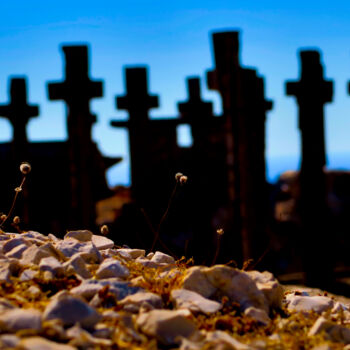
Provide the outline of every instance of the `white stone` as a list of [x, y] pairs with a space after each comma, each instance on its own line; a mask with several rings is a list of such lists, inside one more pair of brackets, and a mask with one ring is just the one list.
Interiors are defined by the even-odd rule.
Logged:
[[[154, 261], [152, 261], [144, 257], [138, 257], [135, 261], [139, 263], [148, 268], [159, 268], [164, 266], [164, 264], [158, 263]], [[165, 264], [166, 266], [169, 264]]]
[[74, 239], [70, 238], [71, 239], [62, 240], [55, 244], [56, 248], [66, 257], [69, 258], [78, 253], [80, 253], [80, 255], [84, 260], [85, 262], [92, 263], [97, 263], [101, 262], [102, 258], [101, 254], [96, 247], [92, 242], [80, 242]]
[[204, 297], [209, 298], [218, 292], [222, 295], [226, 295], [231, 301], [239, 303], [242, 311], [251, 306], [264, 310], [267, 313], [269, 313], [269, 304], [265, 297], [264, 293], [258, 289], [256, 284], [246, 272], [224, 265], [216, 265], [212, 267], [197, 266], [189, 268], [186, 272], [182, 288], [194, 291], [200, 294]]
[[120, 249], [116, 249], [116, 252], [124, 256], [125, 253], [133, 259], [137, 259], [139, 257], [145, 257], [145, 250], [141, 249], [122, 248], [121, 248]]
[[350, 344], [350, 329], [344, 326], [340, 325], [339, 325], [328, 320], [322, 316], [320, 316], [316, 321], [309, 331], [308, 336], [313, 336], [321, 333], [324, 332], [326, 333], [329, 339], [335, 342], [341, 342], [346, 344]]
[[149, 292], [139, 292], [132, 295], [130, 295], [121, 300], [118, 304], [124, 306], [128, 310], [133, 310], [133, 312], [138, 312], [141, 308], [149, 310], [156, 309], [160, 309], [163, 307], [163, 303], [162, 299], [159, 295]]
[[102, 262], [102, 263], [96, 272], [96, 277], [99, 279], [111, 278], [115, 277], [124, 278], [128, 277], [130, 273], [128, 268], [121, 264], [121, 262], [117, 260], [113, 259], [108, 259]]
[[19, 238], [14, 238], [7, 241], [5, 243], [3, 246], [2, 251], [4, 254], [8, 253], [12, 250], [18, 246], [23, 245], [29, 246], [32, 244], [26, 240], [22, 237], [17, 237]]
[[160, 263], [171, 264], [175, 264], [175, 259], [171, 256], [167, 254], [163, 253], [159, 251], [157, 251], [151, 259], [152, 262]]
[[64, 237], [64, 239], [73, 238], [79, 241], [83, 242], [87, 242], [92, 240], [92, 232], [88, 230], [78, 230], [76, 231], [69, 231]]
[[13, 304], [8, 300], [4, 298], [0, 298], [0, 313], [1, 313], [8, 310], [14, 309], [17, 307]]
[[106, 237], [98, 235], [93, 235], [92, 237], [92, 241], [99, 251], [100, 250], [106, 249], [110, 248], [113, 248], [114, 246], [114, 242], [110, 239]]
[[100, 280], [93, 280], [91, 279], [83, 281], [80, 285], [70, 290], [71, 294], [83, 297], [84, 299], [89, 300], [103, 288], [107, 285], [109, 286], [109, 292], [115, 295], [118, 301], [122, 299], [129, 295], [137, 293], [141, 290], [139, 287], [135, 287], [131, 286], [128, 282], [121, 281], [117, 279], [113, 278], [114, 279], [107, 279], [99, 281]]
[[63, 264], [63, 266], [67, 274], [72, 273], [72, 274], [76, 273], [77, 274], [84, 279], [91, 278], [91, 274], [89, 270], [87, 269], [86, 264], [84, 260], [80, 255], [80, 253], [78, 253], [73, 255], [70, 259]]
[[20, 339], [18, 336], [11, 334], [4, 334], [0, 336], [0, 346], [5, 349], [11, 348], [9, 349], [15, 348], [17, 347], [20, 341]]
[[96, 338], [94, 337], [88, 332], [83, 329], [77, 324], [67, 330], [66, 334], [69, 339], [72, 339], [69, 344], [76, 346], [80, 348], [86, 349], [86, 348], [90, 349], [102, 347], [111, 347], [113, 343], [109, 340]]
[[195, 292], [189, 290], [183, 289], [178, 289], [176, 290], [172, 290], [170, 298], [174, 302], [177, 309], [188, 309], [193, 312], [200, 312], [209, 314], [210, 313], [214, 313], [221, 309], [222, 305], [218, 302], [205, 298], [199, 294]]
[[22, 339], [19, 344], [19, 348], [22, 350], [76, 350], [77, 348], [72, 346], [51, 341], [41, 337], [28, 337]]
[[57, 251], [51, 243], [47, 243], [39, 247], [35, 245], [30, 246], [27, 250], [25, 250], [22, 256], [21, 261], [22, 264], [34, 264], [38, 265], [39, 264], [41, 259], [43, 258], [52, 256], [58, 259], [61, 257], [60, 253]]
[[48, 241], [48, 237], [38, 232], [34, 231], [30, 231], [22, 233], [21, 232], [20, 236], [30, 240], [35, 240], [36, 242], [41, 241], [41, 243], [46, 243], [44, 242]]
[[287, 307], [288, 311], [305, 312], [314, 311], [317, 313], [321, 314], [322, 312], [333, 308], [334, 304], [333, 300], [331, 298], [323, 296], [306, 296], [292, 295], [288, 297], [289, 303]]
[[194, 322], [187, 318], [181, 310], [153, 310], [139, 315], [136, 321], [137, 324], [144, 333], [150, 336], [155, 337], [162, 343], [168, 345], [180, 342], [180, 337], [188, 337], [195, 332], [196, 328]]
[[268, 325], [270, 321], [270, 319], [266, 312], [264, 310], [255, 308], [254, 307], [250, 307], [246, 309], [245, 308], [244, 313], [245, 315], [250, 317], [256, 321], [259, 322], [264, 325]]
[[28, 245], [24, 244], [21, 244], [15, 247], [16, 248], [11, 249], [11, 251], [7, 253], [6, 254], [7, 257], [12, 258], [21, 259], [24, 251], [28, 249]]
[[10, 277], [18, 271], [20, 267], [16, 259], [14, 259], [12, 260], [2, 261], [0, 265], [0, 281], [5, 281], [10, 283], [11, 282]]
[[146, 258], [150, 260], [152, 259], [155, 254], [154, 252], [151, 252], [147, 254]]
[[31, 269], [27, 269], [23, 271], [20, 276], [20, 281], [28, 281], [33, 279], [38, 273], [38, 271], [32, 270]]
[[32, 297], [34, 298], [40, 295], [41, 295], [41, 291], [37, 286], [33, 285], [32, 285], [27, 289], [26, 293]]
[[64, 273], [64, 268], [63, 266], [56, 258], [52, 257], [42, 258], [39, 264], [39, 269], [42, 271], [48, 271], [52, 273], [54, 277], [55, 276], [62, 276]]
[[268, 302], [270, 307], [281, 308], [282, 304], [283, 296], [284, 293], [283, 288], [279, 283], [277, 279], [273, 275], [273, 274], [267, 271], [262, 272], [256, 271], [249, 271], [248, 273], [255, 283], [258, 289], [263, 292], [265, 297]]
[[218, 330], [213, 332], [208, 332], [206, 339], [206, 343], [209, 343], [216, 346], [218, 349], [220, 345], [224, 345], [228, 346], [228, 349], [237, 350], [251, 350], [253, 349], [249, 346], [240, 342], [225, 332], [223, 331]]
[[0, 315], [0, 329], [3, 331], [15, 332], [21, 330], [29, 330], [40, 331], [42, 327], [41, 314], [38, 310], [34, 309], [22, 309], [16, 308], [14, 309], [10, 309], [1, 314]]
[[47, 306], [42, 317], [46, 320], [58, 319], [62, 321], [65, 326], [73, 325], [78, 322], [83, 327], [89, 328], [94, 326], [101, 318], [97, 311], [85, 302], [79, 298], [69, 295], [68, 292], [61, 292], [59, 296], [55, 297]]

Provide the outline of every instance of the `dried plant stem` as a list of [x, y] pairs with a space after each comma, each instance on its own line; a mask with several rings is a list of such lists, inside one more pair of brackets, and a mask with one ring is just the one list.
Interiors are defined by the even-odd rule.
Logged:
[[167, 208], [162, 217], [158, 226], [158, 228], [156, 232], [155, 233], [154, 239], [151, 247], [151, 251], [153, 251], [154, 248], [156, 243], [159, 239], [159, 237], [162, 226], [164, 223], [167, 217], [176, 193], [178, 188], [179, 182], [177, 181], [173, 190], [170, 198], [168, 204]]
[[5, 219], [1, 222], [0, 226], [0, 230], [1, 229], [9, 217], [11, 216], [14, 209], [17, 198], [19, 194], [22, 191], [22, 187], [26, 179], [26, 176], [24, 175], [21, 183], [20, 186], [15, 189], [15, 195], [13, 200], [12, 203], [11, 207], [8, 214]]
[[[145, 219], [147, 224], [152, 232], [154, 236], [155, 238], [157, 234], [157, 233], [154, 228], [147, 214], [143, 208], [140, 208], [141, 211]], [[163, 243], [161, 239], [158, 236], [158, 241], [165, 250], [171, 255], [176, 259], [174, 260], [178, 260], [178, 257], [167, 247], [165, 243]], [[152, 245], [152, 249], [149, 251], [153, 251], [153, 247], [154, 248]]]
[[215, 254], [212, 262], [211, 265], [212, 267], [216, 262], [217, 258], [219, 254], [220, 249], [221, 235], [217, 235], [217, 241]]

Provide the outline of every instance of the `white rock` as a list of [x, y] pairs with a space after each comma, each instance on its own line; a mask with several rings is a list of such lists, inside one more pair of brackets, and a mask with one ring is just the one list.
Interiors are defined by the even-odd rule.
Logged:
[[316, 320], [316, 321], [309, 331], [308, 336], [313, 336], [321, 333], [324, 332], [326, 333], [329, 339], [335, 342], [341, 342], [346, 344], [350, 344], [350, 329], [344, 326], [336, 324], [328, 320], [322, 316]]
[[114, 242], [110, 239], [106, 237], [98, 235], [93, 235], [92, 237], [92, 241], [99, 251], [100, 250], [106, 249], [110, 248], [113, 248], [114, 246]]
[[175, 259], [171, 256], [166, 254], [159, 251], [157, 251], [151, 259], [152, 262], [160, 263], [171, 264], [175, 264]]
[[196, 328], [194, 322], [188, 319], [181, 310], [171, 311], [173, 310], [153, 310], [139, 315], [136, 321], [137, 324], [144, 333], [150, 336], [155, 337], [162, 343], [168, 345], [176, 343], [180, 341], [180, 337], [188, 337], [195, 332]]
[[266, 312], [264, 310], [255, 308], [254, 307], [250, 307], [245, 310], [244, 309], [244, 314], [250, 317], [264, 325], [268, 325], [270, 321], [270, 319]]
[[22, 309], [17, 308], [11, 309], [6, 311], [0, 315], [0, 329], [4, 331], [15, 332], [21, 330], [29, 330], [40, 331], [42, 327], [41, 314], [38, 310], [34, 309]]
[[42, 271], [47, 271], [51, 272], [53, 276], [62, 276], [64, 273], [64, 268], [63, 266], [56, 258], [52, 257], [42, 258], [39, 264], [39, 269]]
[[3, 246], [2, 252], [5, 254], [10, 252], [12, 250], [18, 246], [23, 245], [29, 246], [32, 244], [26, 240], [22, 237], [17, 237], [19, 238], [14, 238], [7, 241], [5, 243]]
[[288, 297], [289, 303], [287, 307], [288, 311], [305, 312], [314, 311], [319, 314], [325, 311], [333, 308], [334, 304], [333, 300], [331, 298], [323, 296], [306, 296], [292, 295]]
[[263, 292], [265, 297], [268, 302], [270, 307], [281, 308], [282, 304], [283, 294], [284, 294], [283, 287], [279, 283], [277, 279], [273, 275], [273, 274], [267, 271], [262, 272], [256, 271], [249, 271], [248, 273], [249, 275], [257, 285], [257, 288]]
[[44, 243], [48, 241], [48, 237], [38, 232], [34, 231], [30, 231], [22, 233], [21, 232], [20, 236], [27, 239], [31, 240], [35, 240], [35, 242], [42, 241], [40, 242]]
[[75, 231], [69, 231], [64, 237], [64, 239], [73, 238], [77, 240], [82, 242], [86, 242], [91, 241], [93, 235], [91, 231], [87, 230], [79, 230]]
[[32, 270], [31, 269], [27, 269], [23, 271], [20, 276], [20, 281], [28, 281], [33, 279], [38, 273], [38, 271]]
[[107, 259], [102, 263], [96, 272], [96, 277], [99, 279], [111, 278], [115, 277], [124, 278], [128, 277], [130, 273], [128, 268], [121, 264], [120, 261], [113, 259]]
[[22, 339], [19, 344], [19, 348], [25, 350], [76, 350], [77, 348], [72, 346], [51, 341], [41, 337], [29, 337]]
[[150, 260], [152, 259], [155, 254], [154, 252], [151, 252], [147, 254], [146, 258]]
[[144, 257], [138, 257], [135, 261], [139, 263], [148, 268], [157, 268], [164, 267], [164, 265], [166, 266], [169, 264], [164, 264], [158, 263], [154, 261], [152, 261]]
[[47, 306], [43, 315], [43, 318], [46, 320], [58, 319], [62, 321], [65, 326], [73, 325], [78, 322], [83, 327], [89, 328], [94, 326], [101, 318], [97, 311], [85, 302], [79, 298], [69, 295], [68, 292], [61, 292], [58, 296], [53, 299]]
[[156, 309], [160, 309], [163, 307], [163, 303], [162, 299], [159, 295], [149, 292], [139, 292], [132, 295], [130, 295], [121, 300], [118, 304], [119, 305], [126, 306], [129, 311], [131, 306], [132, 307], [133, 307], [134, 312], [138, 312], [140, 308], [143, 308], [149, 310]]
[[0, 346], [5, 349], [10, 348], [16, 348], [18, 345], [20, 341], [20, 339], [18, 336], [11, 334], [4, 334], [0, 336]]
[[174, 302], [177, 309], [188, 309], [193, 312], [200, 312], [209, 314], [210, 313], [215, 313], [223, 306], [219, 303], [208, 299], [195, 292], [189, 290], [183, 289], [178, 289], [176, 290], [172, 290], [170, 299]]
[[76, 325], [67, 330], [66, 334], [69, 339], [72, 339], [69, 344], [76, 346], [80, 348], [87, 349], [85, 348], [91, 349], [103, 347], [111, 347], [113, 343], [109, 340], [96, 338], [93, 336], [88, 332], [83, 329], [78, 325]]
[[145, 250], [141, 249], [140, 249], [123, 248], [119, 249], [115, 249], [117, 250], [115, 251], [123, 256], [126, 254], [132, 258], [132, 259], [136, 259], [139, 257], [145, 257]]
[[109, 291], [116, 296], [117, 300], [120, 300], [124, 298], [129, 295], [137, 293], [141, 290], [139, 287], [135, 287], [131, 286], [128, 282], [121, 281], [115, 278], [113, 279], [107, 279], [99, 281], [100, 280], [91, 280], [93, 279], [83, 281], [80, 285], [70, 290], [71, 294], [83, 297], [84, 299], [89, 300], [103, 288], [107, 285], [109, 286]]
[[26, 294], [27, 294], [34, 298], [40, 295], [41, 293], [41, 291], [37, 286], [33, 285], [31, 286], [27, 289]]
[[54, 235], [50, 233], [49, 235], [48, 233], [48, 239], [50, 240], [54, 243], [56, 243], [60, 241], [61, 240]]
[[92, 242], [80, 242], [74, 239], [70, 238], [69, 239], [63, 240], [55, 244], [56, 248], [66, 257], [69, 258], [78, 253], [80, 253], [80, 255], [86, 262], [91, 263], [97, 263], [101, 262], [102, 258], [101, 254], [96, 247]]
[[206, 298], [211, 297], [216, 292], [217, 288], [211, 284], [206, 275], [206, 268], [202, 266], [193, 266], [187, 270], [185, 276], [183, 280], [183, 288], [189, 290], [196, 292]]
[[[237, 350], [252, 350], [252, 347], [249, 346], [240, 342], [225, 332], [223, 331], [217, 330], [219, 331], [209, 332], [208, 333], [206, 337], [206, 344], [210, 344], [214, 345], [213, 349], [218, 348], [226, 349], [228, 347], [227, 349]], [[224, 345], [227, 347], [222, 347]]]
[[35, 245], [30, 246], [27, 250], [25, 250], [22, 256], [21, 261], [22, 264], [34, 264], [38, 265], [39, 264], [41, 259], [47, 257], [54, 257], [58, 260], [61, 256], [60, 253], [57, 251], [51, 243], [47, 243], [39, 247]]
[[79, 275], [81, 277], [85, 279], [91, 277], [91, 272], [87, 269], [86, 264], [84, 260], [80, 255], [80, 253], [78, 253], [73, 255], [70, 259], [63, 264], [64, 270], [65, 268], [66, 273], [70, 273], [74, 274], [75, 273]]
[[20, 267], [16, 259], [14, 259], [12, 260], [2, 261], [0, 265], [0, 281], [5, 281], [10, 283], [11, 282], [10, 277], [18, 271]]
[[212, 267], [196, 266], [189, 268], [186, 272], [182, 287], [196, 292], [207, 298], [212, 297], [216, 292], [228, 296], [231, 301], [239, 303], [242, 311], [251, 306], [264, 310], [267, 313], [269, 313], [269, 304], [263, 292], [257, 288], [256, 284], [246, 272], [224, 265], [216, 265]]
[[10, 258], [12, 258], [21, 259], [24, 251], [28, 249], [28, 245], [24, 244], [20, 244], [11, 250], [10, 252], [6, 253], [6, 256]]
[[14, 309], [17, 307], [13, 304], [8, 300], [4, 298], [0, 298], [0, 313], [1, 313], [8, 310]]

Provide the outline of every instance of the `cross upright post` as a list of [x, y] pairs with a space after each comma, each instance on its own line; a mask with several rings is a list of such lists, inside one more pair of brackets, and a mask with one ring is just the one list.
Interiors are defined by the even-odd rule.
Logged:
[[178, 109], [180, 113], [181, 122], [183, 122], [190, 125], [193, 139], [193, 147], [199, 148], [203, 151], [206, 152], [209, 139], [209, 133], [216, 121], [213, 115], [213, 105], [211, 102], [203, 101], [201, 97], [200, 85], [200, 81], [199, 77], [192, 77], [187, 79], [187, 85], [188, 99], [187, 101], [178, 103]]
[[326, 236], [328, 236], [328, 212], [326, 200], [326, 180], [324, 170], [326, 163], [326, 157], [324, 135], [324, 105], [332, 101], [333, 89], [333, 82], [323, 78], [323, 66], [320, 61], [320, 53], [314, 50], [300, 51], [301, 67], [301, 77], [299, 82], [290, 81], [286, 83], [286, 95], [296, 97], [299, 109], [299, 128], [301, 132], [302, 158], [300, 174], [300, 202], [299, 206], [305, 240], [302, 254], [307, 283], [320, 286], [332, 282], [333, 272], [331, 264], [324, 257], [331, 248], [327, 246], [329, 241]]
[[101, 162], [97, 158], [96, 147], [91, 138], [91, 129], [93, 124], [96, 120], [96, 116], [91, 113], [90, 108], [90, 100], [94, 98], [102, 97], [103, 91], [102, 81], [92, 81], [89, 77], [88, 52], [87, 46], [83, 45], [81, 46], [63, 46], [63, 50], [65, 58], [65, 80], [61, 82], [52, 82], [48, 83], [48, 94], [50, 100], [63, 100], [66, 104], [67, 109], [68, 143], [70, 162], [71, 194], [72, 198], [71, 205], [71, 222], [74, 227], [83, 225], [86, 227], [94, 227], [95, 223], [94, 219], [96, 215], [93, 191], [94, 175], [94, 167], [99, 166]]
[[232, 204], [232, 215], [234, 223], [233, 233], [240, 233], [242, 243], [243, 259], [258, 258], [260, 254], [257, 247], [262, 248], [263, 244], [259, 245], [258, 241], [264, 241], [263, 237], [267, 235], [265, 221], [260, 214], [262, 210], [261, 206], [266, 206], [266, 204], [260, 205], [266, 200], [265, 163], [264, 147], [265, 129], [265, 113], [271, 106], [264, 96], [263, 80], [257, 74], [255, 70], [242, 68], [239, 61], [239, 43], [238, 32], [233, 32], [214, 33], [213, 40], [215, 63], [215, 69], [207, 74], [208, 87], [219, 92], [222, 99], [227, 154], [227, 181], [229, 200]]
[[[12, 78], [10, 81], [10, 87], [9, 91], [10, 99], [10, 103], [6, 105], [0, 105], [0, 116], [4, 117], [8, 119], [12, 125], [13, 129], [13, 144], [16, 150], [20, 152], [24, 151], [24, 147], [27, 142], [27, 136], [26, 129], [29, 119], [33, 117], [37, 117], [39, 113], [39, 107], [36, 105], [29, 105], [27, 101], [27, 95], [26, 78]], [[18, 154], [15, 156], [24, 156], [19, 154]]]
[[152, 129], [151, 122], [149, 118], [149, 110], [158, 107], [158, 96], [149, 94], [148, 87], [147, 71], [146, 67], [130, 67], [125, 69], [125, 75], [126, 95], [122, 96], [117, 96], [116, 101], [116, 105], [118, 109], [127, 111], [129, 115], [129, 121], [112, 121], [111, 125], [117, 127], [127, 127], [129, 131], [129, 149], [131, 157], [131, 176], [133, 193], [136, 199], [143, 198], [145, 186], [145, 172], [147, 168], [147, 162], [152, 153], [151, 148], [151, 143], [156, 141], [152, 139], [151, 133]]

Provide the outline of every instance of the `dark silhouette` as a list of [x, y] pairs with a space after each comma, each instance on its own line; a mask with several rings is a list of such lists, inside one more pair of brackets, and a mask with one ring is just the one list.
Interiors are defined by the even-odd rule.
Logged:
[[290, 96], [295, 96], [299, 107], [299, 128], [301, 132], [302, 158], [300, 174], [300, 191], [299, 206], [302, 225], [302, 236], [300, 242], [302, 246], [302, 255], [307, 283], [320, 286], [324, 284], [329, 285], [332, 281], [332, 262], [324, 257], [333, 253], [327, 238], [330, 232], [326, 199], [326, 182], [324, 170], [326, 163], [324, 133], [324, 105], [332, 101], [333, 91], [333, 83], [323, 79], [323, 68], [320, 62], [320, 54], [316, 51], [300, 51], [301, 63], [301, 77], [299, 82], [286, 82], [286, 93]]
[[12, 199], [14, 188], [19, 185], [20, 174], [18, 168], [20, 161], [28, 161], [32, 166], [32, 170], [14, 214], [20, 215], [22, 220], [21, 226], [46, 232], [53, 232], [63, 235], [67, 229], [87, 228], [95, 229], [95, 205], [98, 200], [110, 196], [112, 192], [108, 188], [105, 178], [105, 169], [118, 162], [121, 158], [108, 158], [101, 155], [91, 137], [91, 127], [96, 118], [89, 111], [89, 100], [94, 96], [102, 96], [102, 82], [94, 83], [89, 80], [88, 75], [87, 46], [70, 47], [62, 47], [66, 55], [66, 82], [57, 84], [50, 84], [49, 93], [51, 99], [62, 99], [67, 102], [68, 110], [67, 128], [69, 141], [38, 142], [27, 142], [26, 128], [29, 118], [38, 115], [38, 107], [28, 105], [26, 98], [26, 84], [24, 78], [12, 78], [10, 92], [11, 100], [7, 106], [0, 106], [0, 114], [10, 119], [13, 129], [13, 139], [11, 143], [0, 143], [0, 161], [6, 170], [2, 172], [1, 183], [2, 211], [6, 212]]
[[[232, 217], [235, 235], [240, 234], [242, 240], [243, 256], [244, 261], [251, 258], [257, 259], [267, 247], [267, 219], [266, 215], [267, 201], [267, 189], [265, 173], [265, 112], [272, 107], [272, 102], [265, 101], [263, 79], [257, 76], [256, 70], [241, 68], [239, 60], [239, 49], [238, 32], [225, 32], [213, 34], [214, 52], [216, 67], [214, 71], [208, 73], [208, 87], [219, 92], [222, 98], [223, 110], [225, 121], [225, 134], [227, 177], [228, 181], [227, 186], [229, 200], [232, 206]], [[231, 239], [227, 245], [234, 244], [234, 235], [231, 234], [227, 240]]]

